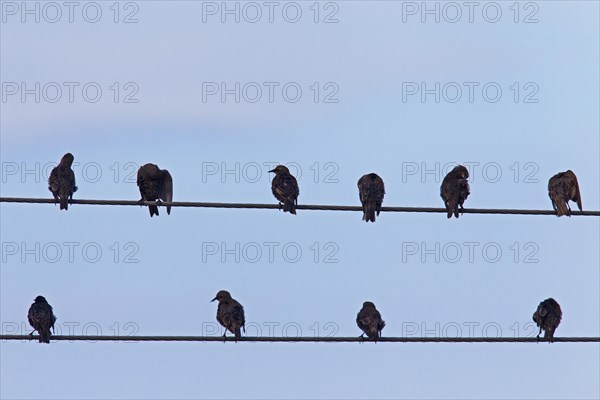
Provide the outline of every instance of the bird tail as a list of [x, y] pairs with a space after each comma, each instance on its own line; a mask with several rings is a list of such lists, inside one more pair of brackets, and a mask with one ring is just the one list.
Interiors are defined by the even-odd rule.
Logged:
[[50, 343], [50, 342], [49, 338], [51, 334], [49, 329], [43, 329], [39, 331], [40, 336], [39, 339], [39, 343]]
[[284, 201], [283, 210], [285, 212], [289, 212], [292, 214], [296, 214], [296, 210], [294, 202], [290, 201]]
[[565, 216], [569, 216], [571, 215], [570, 210], [566, 202], [567, 201], [561, 200], [563, 199], [558, 199], [558, 201], [555, 201], [555, 205], [558, 218], [559, 217], [565, 215]]
[[153, 217], [155, 215], [159, 215], [158, 207], [155, 205], [150, 205], [149, 208], [150, 216]]
[[68, 210], [68, 205], [69, 199], [68, 201], [68, 196], [60, 196], [60, 210]]
[[367, 205], [365, 208], [363, 216], [363, 220], [366, 222], [375, 222], [376, 218], [375, 213], [375, 208], [371, 205]]
[[458, 206], [455, 206], [454, 209], [454, 216], [457, 218], [459, 218], [459, 210]]
[[545, 330], [544, 338], [548, 340], [548, 341], [552, 343], [554, 340], [554, 329], [550, 328], [549, 328]]
[[240, 327], [236, 327], [234, 332], [236, 340], [239, 339], [241, 339], [241, 331]]
[[[454, 212], [456, 216], [457, 214], [457, 206], [452, 203], [448, 202], [446, 202], [445, 205], [446, 205], [447, 213], [447, 217], [449, 220], [452, 216]], [[458, 219], [458, 216], [457, 217]]]

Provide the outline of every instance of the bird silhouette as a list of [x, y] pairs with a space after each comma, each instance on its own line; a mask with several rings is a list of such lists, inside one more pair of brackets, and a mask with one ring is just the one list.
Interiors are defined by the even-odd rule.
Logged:
[[456, 218], [459, 218], [459, 207], [462, 211], [464, 202], [470, 193], [470, 190], [468, 180], [469, 174], [467, 168], [461, 165], [458, 165], [446, 175], [442, 182], [440, 190], [440, 194], [447, 210], [447, 218], [451, 218], [453, 213]]
[[559, 304], [552, 298], [548, 298], [540, 303], [533, 315], [533, 320], [539, 328], [538, 339], [543, 329], [545, 331], [544, 336], [549, 342], [553, 342], [555, 329], [556, 330], [560, 323], [562, 318], [562, 311]]
[[50, 343], [49, 339], [51, 335], [50, 329], [54, 330], [54, 325], [56, 318], [53, 314], [53, 310], [46, 300], [43, 296], [37, 296], [34, 301], [34, 302], [30, 307], [28, 313], [28, 320], [30, 324], [34, 329], [30, 334], [31, 336], [35, 330], [39, 332], [39, 343]]
[[275, 197], [280, 203], [280, 209], [283, 202], [283, 212], [289, 212], [292, 214], [296, 214], [297, 198], [299, 194], [299, 187], [296, 178], [290, 174], [289, 169], [283, 165], [279, 165], [269, 172], [274, 172], [275, 176], [272, 181], [272, 192]]
[[[156, 201], [160, 203], [161, 201], [172, 202], [173, 194], [173, 181], [169, 172], [165, 169], [161, 170], [157, 165], [149, 163], [139, 168], [137, 175], [137, 183], [141, 196], [139, 202], [142, 206], [144, 201]], [[159, 215], [158, 206], [156, 205], [150, 205], [149, 208], [150, 216]], [[167, 205], [167, 214], [170, 214], [171, 206]]]
[[571, 170], [567, 170], [567, 171], [559, 173], [550, 178], [548, 184], [548, 193], [558, 217], [563, 215], [570, 216], [571, 214], [571, 210], [568, 202], [572, 201], [576, 202], [580, 211], [582, 211], [582, 202], [577, 177]]
[[78, 189], [75, 182], [75, 176], [73, 171], [71, 168], [75, 157], [70, 153], [66, 153], [62, 158], [58, 166], [54, 167], [51, 172], [48, 181], [49, 189], [52, 193], [54, 197], [55, 205], [58, 200], [60, 203], [60, 210], [68, 210], [69, 201], [72, 200], [73, 193]]
[[[232, 298], [229, 292], [225, 290], [220, 290], [212, 301], [218, 300], [219, 301], [216, 318], [219, 323], [228, 330], [235, 335], [236, 340], [241, 338], [241, 327], [245, 331], [245, 319], [243, 306], [239, 302]], [[226, 330], [223, 336], [224, 338], [226, 335]]]
[[383, 199], [385, 194], [384, 183], [382, 179], [375, 173], [371, 173], [362, 176], [357, 183], [359, 190], [359, 197], [362, 204], [363, 215], [362, 219], [366, 222], [375, 222], [376, 218], [380, 213]]
[[374, 339], [381, 337], [381, 330], [385, 327], [385, 323], [382, 319], [381, 315], [372, 302], [367, 301], [363, 303], [362, 309], [358, 312], [356, 320], [358, 326], [364, 333], [360, 336], [363, 337], [365, 333], [369, 338]]

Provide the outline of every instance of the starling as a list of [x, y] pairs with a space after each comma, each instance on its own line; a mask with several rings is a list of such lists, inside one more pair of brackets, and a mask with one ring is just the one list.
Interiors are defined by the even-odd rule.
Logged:
[[71, 168], [75, 157], [70, 153], [66, 153], [62, 158], [58, 166], [54, 167], [51, 172], [48, 181], [49, 186], [48, 188], [53, 194], [55, 202], [60, 201], [60, 210], [67, 210], [69, 202], [72, 198], [73, 194], [78, 189], [75, 183], [75, 176], [73, 171]]
[[[50, 343], [49, 339], [51, 335], [50, 328], [54, 329], [54, 325], [56, 318], [53, 314], [53, 310], [46, 300], [43, 296], [37, 296], [28, 311], [28, 320], [30, 324], [34, 329], [34, 331], [38, 331], [39, 335], [39, 343]], [[29, 334], [32, 335], [33, 331]]]
[[[239, 302], [232, 298], [229, 292], [224, 290], [220, 290], [212, 301], [218, 300], [219, 302], [216, 319], [219, 323], [228, 330], [235, 335], [236, 340], [241, 338], [241, 333], [240, 328], [243, 328], [245, 334], [245, 319], [243, 306]], [[226, 335], [226, 330], [223, 336], [224, 338]]]
[[381, 337], [381, 330], [385, 327], [385, 323], [382, 319], [381, 315], [372, 302], [368, 301], [363, 303], [363, 306], [357, 315], [356, 321], [359, 328], [364, 332], [361, 336], [363, 338], [365, 333], [369, 338], [374, 339]]
[[297, 198], [299, 194], [299, 189], [297, 181], [295, 177], [291, 175], [288, 168], [282, 165], [278, 165], [277, 167], [267, 172], [274, 172], [275, 176], [272, 181], [272, 192], [276, 199], [281, 203], [283, 203], [283, 212], [289, 212], [292, 214], [296, 214]]
[[447, 212], [447, 218], [451, 218], [453, 213], [456, 218], [459, 218], [459, 206], [462, 211], [464, 202], [470, 193], [468, 181], [469, 174], [467, 168], [461, 165], [459, 165], [447, 174], [443, 180], [440, 191], [440, 195], [444, 201]]
[[375, 173], [371, 173], [363, 176], [358, 180], [359, 197], [362, 204], [363, 214], [363, 220], [366, 222], [375, 222], [376, 218], [376, 213], [378, 217], [381, 210], [382, 203], [385, 193], [383, 180]]
[[569, 200], [576, 202], [580, 211], [582, 211], [582, 200], [576, 175], [570, 170], [555, 175], [548, 181], [548, 193], [558, 217], [563, 215], [570, 216], [571, 214], [571, 210], [569, 204], [568, 205]]
[[539, 332], [538, 339], [543, 329], [545, 331], [544, 338], [553, 343], [554, 333], [559, 325], [562, 317], [562, 312], [559, 304], [552, 298], [548, 298], [539, 304], [537, 310], [533, 315], [533, 320], [539, 328]]
[[[160, 203], [161, 201], [172, 202], [173, 192], [173, 182], [170, 173], [166, 170], [161, 170], [157, 165], [149, 163], [139, 168], [137, 175], [137, 183], [141, 196], [140, 205], [145, 201], [156, 201]], [[159, 215], [158, 206], [156, 205], [150, 205], [149, 208], [150, 216]], [[171, 206], [167, 205], [167, 213], [170, 214]]]

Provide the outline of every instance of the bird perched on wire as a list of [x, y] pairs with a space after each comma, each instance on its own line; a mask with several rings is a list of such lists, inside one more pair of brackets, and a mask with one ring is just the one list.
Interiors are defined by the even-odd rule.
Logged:
[[[137, 185], [141, 194], [140, 205], [143, 205], [143, 201], [156, 201], [160, 204], [161, 201], [172, 202], [173, 194], [173, 181], [169, 172], [165, 169], [161, 170], [157, 165], [149, 163], [139, 168], [137, 175]], [[158, 206], [156, 205], [150, 205], [149, 208], [150, 216], [159, 215]], [[167, 214], [170, 214], [171, 206], [167, 205]]]
[[35, 330], [39, 332], [39, 343], [50, 343], [49, 339], [51, 335], [50, 329], [54, 330], [54, 325], [56, 318], [53, 313], [53, 310], [46, 300], [43, 296], [37, 296], [34, 301], [34, 302], [30, 307], [28, 313], [28, 320], [30, 324], [34, 329], [30, 334], [31, 336]]
[[543, 329], [545, 332], [543, 337], [553, 343], [554, 333], [561, 321], [562, 317], [562, 311], [559, 304], [552, 298], [548, 298], [540, 303], [533, 315], [533, 320], [539, 328], [538, 339]]
[[275, 176], [272, 181], [272, 192], [275, 197], [280, 203], [280, 209], [283, 202], [283, 212], [289, 212], [292, 214], [296, 214], [297, 198], [299, 194], [299, 187], [296, 178], [290, 174], [289, 169], [283, 165], [279, 165], [269, 172], [274, 172]]
[[245, 334], [245, 318], [243, 306], [239, 302], [232, 298], [229, 292], [225, 290], [220, 290], [212, 301], [218, 300], [219, 302], [217, 310], [217, 320], [226, 330], [222, 336], [226, 338], [226, 331], [228, 330], [235, 335], [236, 340], [241, 338], [241, 329], [243, 329]]
[[371, 173], [362, 176], [357, 183], [359, 190], [359, 197], [362, 204], [363, 215], [362, 219], [366, 222], [375, 222], [376, 218], [380, 213], [383, 199], [385, 194], [384, 183], [382, 179], [375, 173]]
[[570, 216], [571, 214], [571, 210], [568, 201], [575, 201], [580, 211], [582, 211], [582, 200], [576, 175], [570, 170], [566, 170], [568, 171], [559, 173], [550, 178], [548, 185], [548, 193], [558, 217], [563, 215]]
[[469, 174], [467, 168], [461, 165], [458, 165], [445, 176], [441, 185], [440, 194], [447, 210], [447, 218], [451, 218], [453, 213], [456, 218], [459, 218], [459, 207], [462, 211], [464, 202], [470, 193], [470, 190], [468, 180]]
[[77, 191], [74, 172], [71, 168], [75, 157], [70, 153], [66, 153], [62, 158], [58, 166], [54, 167], [51, 172], [48, 181], [49, 189], [52, 193], [54, 197], [55, 205], [58, 200], [60, 203], [60, 210], [68, 210], [69, 201], [72, 200], [73, 193]]
[[381, 315], [372, 302], [367, 301], [363, 303], [362, 309], [358, 312], [356, 320], [358, 326], [364, 333], [360, 336], [363, 337], [365, 333], [369, 338], [374, 339], [381, 337], [381, 330], [385, 327], [385, 323], [382, 319]]

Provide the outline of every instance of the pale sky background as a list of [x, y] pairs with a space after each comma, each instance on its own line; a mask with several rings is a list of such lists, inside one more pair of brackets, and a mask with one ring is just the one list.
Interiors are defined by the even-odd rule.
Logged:
[[[79, 199], [140, 199], [134, 178], [137, 167], [150, 161], [172, 172], [175, 201], [273, 202], [268, 171], [273, 163], [293, 164], [300, 186], [299, 203], [359, 205], [356, 182], [363, 173], [376, 172], [386, 181], [385, 206], [443, 206], [438, 191], [444, 167], [458, 162], [471, 164], [471, 192], [465, 207], [551, 209], [546, 184], [554, 173], [571, 169], [578, 175], [585, 210], [599, 210], [599, 3], [595, 1], [479, 2], [469, 23], [469, 8], [461, 6], [462, 19], [452, 24], [456, 11], [439, 2], [440, 23], [430, 14], [421, 22], [421, 2], [347, 1], [320, 4], [317, 24], [314, 2], [277, 2], [271, 24], [265, 4], [258, 1], [263, 19], [251, 24], [255, 10], [240, 2], [240, 23], [230, 14], [221, 22], [221, 2], [159, 1], [120, 2], [116, 24], [114, 1], [96, 2], [102, 13], [97, 23], [86, 22], [95, 17], [95, 4], [77, 3], [71, 23], [66, 5], [59, 12], [38, 2], [40, 21], [22, 11], [22, 2], [1, 2], [1, 128], [2, 196], [48, 197], [47, 172], [68, 151], [74, 154]], [[134, 325], [139, 335], [203, 335], [215, 328], [216, 303], [209, 303], [219, 289], [226, 289], [245, 306], [249, 337], [274, 326], [274, 335], [316, 335], [359, 336], [354, 319], [364, 300], [374, 301], [386, 321], [384, 336], [457, 336], [469, 336], [469, 325], [475, 336], [532, 336], [531, 316], [540, 301], [554, 296], [565, 313], [556, 336], [600, 336], [600, 220], [596, 217], [470, 215], [448, 221], [443, 214], [383, 213], [375, 224], [364, 224], [359, 213], [301, 211], [295, 216], [272, 210], [176, 209], [151, 219], [146, 208], [72, 205], [66, 213], [52, 205], [1, 204], [0, 318], [3, 333], [30, 333], [26, 313], [35, 295], [43, 294], [53, 306], [62, 332], [112, 335]], [[0, 342], [2, 399], [374, 398], [466, 398], [599, 399], [600, 344], [392, 344], [152, 343]], [[256, 81], [263, 89], [262, 98], [251, 104], [253, 84], [237, 104], [233, 96], [202, 96], [207, 82], [225, 83], [229, 89]], [[410, 95], [405, 90], [424, 84], [431, 90], [439, 82], [442, 97]], [[303, 90], [294, 104], [282, 98], [281, 88], [292, 81]], [[103, 93], [95, 104], [85, 100], [81, 89], [86, 85], [100, 87]], [[486, 101], [480, 89], [486, 85], [503, 90], [497, 102]], [[285, 6], [290, 20], [298, 7], [302, 13], [298, 23], [287, 22], [281, 14]], [[39, 81], [39, 103], [31, 93], [21, 98], [21, 85], [34, 91]], [[277, 83], [272, 104], [264, 81]], [[456, 86], [463, 88], [462, 98], [451, 104]], [[324, 103], [325, 96], [336, 90], [337, 103]], [[137, 103], [122, 102], [135, 88]], [[497, 23], [485, 21], [495, 18], [495, 4], [502, 12]], [[475, 88], [472, 103], [468, 97], [468, 84]], [[137, 23], [122, 23], [130, 13]], [[329, 14], [338, 23], [322, 23]], [[68, 85], [75, 89], [70, 103]]]

